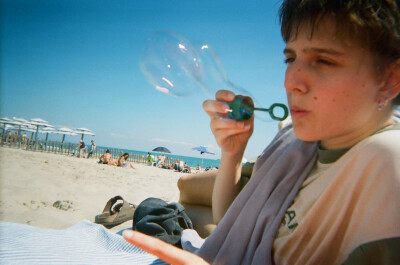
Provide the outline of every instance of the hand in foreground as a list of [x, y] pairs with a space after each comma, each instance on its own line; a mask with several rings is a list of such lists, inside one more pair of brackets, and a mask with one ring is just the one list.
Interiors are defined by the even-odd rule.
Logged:
[[123, 234], [124, 239], [130, 243], [144, 250], [149, 253], [154, 255], [161, 259], [170, 264], [177, 265], [204, 265], [208, 263], [198, 256], [189, 252], [185, 251], [163, 241], [136, 231], [126, 230]]
[[216, 93], [216, 100], [206, 100], [203, 104], [203, 108], [208, 115], [210, 116], [211, 122], [210, 126], [216, 140], [222, 151], [231, 154], [237, 154], [244, 151], [248, 141], [253, 132], [254, 126], [254, 116], [245, 121], [238, 121], [222, 118], [220, 117], [225, 117], [230, 108], [226, 102], [233, 101], [235, 97], [234, 93], [226, 90], [221, 90]]

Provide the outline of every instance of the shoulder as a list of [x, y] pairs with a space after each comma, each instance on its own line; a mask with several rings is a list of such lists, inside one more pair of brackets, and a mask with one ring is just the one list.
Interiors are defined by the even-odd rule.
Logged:
[[400, 161], [400, 129], [394, 129], [390, 130], [385, 130], [377, 133], [368, 137], [357, 144], [351, 148], [348, 152], [353, 155], [358, 157], [362, 157], [366, 159], [370, 159], [375, 161], [379, 161], [383, 162], [387, 165], [391, 162], [393, 162], [400, 165], [397, 161]]
[[358, 152], [362, 152], [367, 156], [374, 156], [374, 158], [381, 158], [386, 160], [387, 162], [392, 160], [395, 161], [400, 161], [400, 130], [387, 130], [373, 135], [365, 139], [352, 148], [353, 149]]
[[[363, 188], [369, 187], [375, 191], [374, 194], [381, 196], [389, 190], [393, 192], [393, 196], [398, 196], [398, 192], [395, 187], [400, 185], [400, 130], [387, 130], [373, 135], [365, 139], [354, 146], [337, 161], [329, 170], [339, 170], [340, 174], [349, 177], [348, 181], [353, 181], [358, 182]], [[372, 196], [372, 194], [368, 192], [368, 196]], [[379, 189], [383, 193], [377, 192]]]

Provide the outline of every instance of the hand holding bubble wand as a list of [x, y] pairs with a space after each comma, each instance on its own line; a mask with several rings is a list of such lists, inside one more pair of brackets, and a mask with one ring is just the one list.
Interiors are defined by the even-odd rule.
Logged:
[[268, 108], [263, 108], [255, 107], [255, 102], [258, 107], [260, 105], [251, 97], [250, 93], [236, 86], [228, 79], [223, 70], [220, 62], [217, 56], [210, 46], [204, 43], [198, 43], [192, 44], [183, 37], [175, 33], [164, 31], [152, 33], [146, 40], [145, 49], [140, 62], [140, 66], [142, 71], [151, 85], [161, 92], [175, 96], [182, 97], [191, 95], [201, 89], [208, 98], [212, 98], [216, 91], [223, 89], [232, 91], [236, 94], [235, 99], [227, 103], [230, 108], [226, 116], [230, 119], [242, 121], [251, 118], [255, 111], [263, 111], [255, 117], [263, 120], [269, 120], [269, 118], [279, 121], [286, 119], [288, 115], [288, 109], [284, 104], [278, 103], [274, 103]]

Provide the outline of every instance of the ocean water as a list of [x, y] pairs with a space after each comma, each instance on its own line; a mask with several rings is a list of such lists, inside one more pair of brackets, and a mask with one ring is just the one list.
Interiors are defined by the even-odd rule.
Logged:
[[[220, 161], [219, 159], [199, 158], [197, 157], [183, 156], [165, 153], [154, 152], [150, 152], [153, 156], [164, 155], [168, 158], [171, 158], [175, 160], [182, 160], [186, 162], [190, 167], [195, 167], [199, 164], [202, 168], [212, 167], [213, 168], [219, 168]], [[126, 149], [118, 149], [123, 152], [132, 153], [143, 155], [147, 157], [148, 151], [142, 151]], [[103, 148], [115, 149], [117, 148], [105, 147], [98, 147]]]

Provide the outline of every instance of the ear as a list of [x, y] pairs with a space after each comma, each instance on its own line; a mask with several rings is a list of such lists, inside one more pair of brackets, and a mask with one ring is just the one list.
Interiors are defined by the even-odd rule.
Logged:
[[400, 92], [400, 58], [393, 62], [387, 67], [386, 74], [386, 79], [383, 86], [379, 89], [378, 98], [380, 100], [387, 101], [385, 100], [390, 101], [397, 97], [397, 96]]

